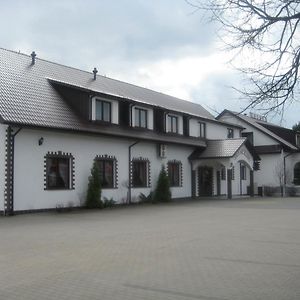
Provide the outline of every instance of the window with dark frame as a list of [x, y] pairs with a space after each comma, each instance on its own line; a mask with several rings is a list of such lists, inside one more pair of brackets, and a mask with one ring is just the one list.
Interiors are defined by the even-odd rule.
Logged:
[[234, 130], [231, 128], [227, 128], [227, 138], [234, 138]]
[[107, 101], [101, 100], [96, 100], [96, 120], [100, 121], [111, 122], [111, 103]]
[[206, 138], [206, 123], [200, 122], [199, 123], [200, 129], [200, 133], [199, 137], [204, 138]]
[[221, 180], [226, 180], [226, 169], [227, 168], [223, 167], [221, 169]]
[[148, 187], [148, 161], [144, 160], [136, 160], [132, 161], [132, 187]]
[[167, 118], [167, 126], [168, 132], [174, 133], [178, 133], [178, 117], [173, 115], [168, 115]]
[[177, 162], [173, 161], [174, 162], [168, 162], [168, 175], [171, 188], [172, 187], [177, 187], [181, 186], [181, 163], [176, 161]]
[[136, 127], [147, 128], [147, 110], [135, 107], [135, 125]]
[[242, 164], [240, 166], [240, 174], [241, 180], [246, 180], [247, 179], [246, 170], [246, 166]]
[[115, 177], [115, 163], [113, 159], [98, 159], [97, 157], [96, 162], [97, 164], [99, 169], [101, 186], [103, 189], [108, 188], [114, 188], [115, 186], [114, 181], [115, 183], [114, 175]]
[[51, 155], [47, 156], [46, 157], [46, 189], [70, 189], [70, 159], [71, 158], [67, 157], [49, 156]]
[[293, 183], [296, 185], [300, 185], [300, 162], [299, 162], [295, 164], [294, 169], [294, 178]]

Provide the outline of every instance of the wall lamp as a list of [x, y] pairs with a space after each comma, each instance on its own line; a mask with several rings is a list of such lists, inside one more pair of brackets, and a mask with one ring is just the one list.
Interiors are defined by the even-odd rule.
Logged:
[[44, 140], [44, 139], [42, 136], [38, 141], [38, 145], [41, 146], [43, 144]]

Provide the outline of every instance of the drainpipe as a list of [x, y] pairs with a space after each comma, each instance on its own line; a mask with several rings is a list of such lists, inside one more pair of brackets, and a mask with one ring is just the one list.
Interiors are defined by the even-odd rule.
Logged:
[[283, 195], [285, 198], [286, 194], [286, 158], [291, 155], [295, 153], [292, 152], [284, 156], [283, 161], [283, 172], [284, 178], [283, 191]]
[[131, 201], [131, 191], [132, 187], [131, 178], [131, 151], [132, 147], [139, 143], [139, 141], [134, 142], [133, 144], [129, 145], [128, 152], [128, 165], [129, 169], [128, 170], [128, 180], [129, 178], [128, 187], [128, 202], [130, 205]]
[[[16, 135], [22, 130], [22, 127], [18, 128], [14, 134], [12, 129], [10, 125], [8, 128], [7, 147], [7, 159], [6, 163], [7, 163], [6, 185], [7, 190], [6, 201], [6, 205], [4, 205], [4, 215], [6, 216], [10, 216], [14, 214], [14, 156], [15, 150], [14, 152], [15, 139]], [[7, 210], [6, 208], [5, 206], [7, 206]]]

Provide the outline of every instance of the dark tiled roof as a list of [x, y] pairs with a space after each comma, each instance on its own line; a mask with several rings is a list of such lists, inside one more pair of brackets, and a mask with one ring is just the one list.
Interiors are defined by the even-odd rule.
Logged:
[[0, 49], [0, 88], [1, 92], [0, 97], [0, 114], [5, 121], [9, 121], [28, 124], [73, 129], [81, 128], [83, 126], [72, 110], [61, 98], [55, 90], [50, 84], [47, 78], [49, 78], [75, 86], [81, 87], [104, 94], [112, 95], [141, 102], [195, 115], [205, 118], [214, 119], [214, 117], [200, 105], [150, 90], [126, 83], [101, 76], [97, 76], [97, 80], [93, 80], [93, 74], [91, 73], [36, 58], [36, 64], [32, 65], [30, 56], [3, 49]]
[[230, 114], [235, 116], [240, 119], [251, 125], [255, 128], [266, 134], [285, 146], [293, 150], [297, 150], [299, 149], [288, 141], [283, 138], [267, 128], [260, 123], [262, 123], [266, 124], [268, 122], [265, 122], [259, 121], [246, 115], [236, 112], [228, 110], [224, 110], [217, 118], [218, 119], [223, 115], [226, 113], [230, 113]]

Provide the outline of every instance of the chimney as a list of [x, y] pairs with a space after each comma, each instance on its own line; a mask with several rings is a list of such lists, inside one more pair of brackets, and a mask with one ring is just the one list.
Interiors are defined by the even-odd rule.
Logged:
[[97, 68], [95, 67], [93, 70], [94, 76], [94, 80], [96, 80], [96, 75], [98, 72]]
[[36, 64], [35, 63], [36, 54], [34, 50], [31, 54], [32, 61], [32, 65]]

